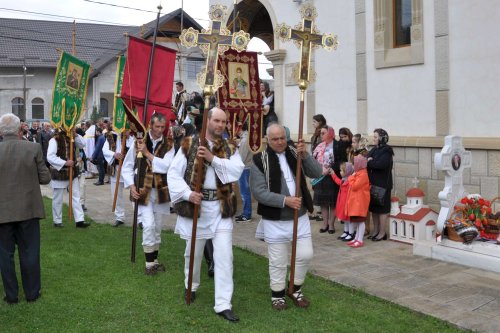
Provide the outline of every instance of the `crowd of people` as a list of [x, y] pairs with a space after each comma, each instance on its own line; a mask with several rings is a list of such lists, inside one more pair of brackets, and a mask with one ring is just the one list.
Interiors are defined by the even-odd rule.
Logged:
[[[232, 222], [252, 222], [252, 197], [257, 203], [257, 213], [261, 218], [256, 228], [255, 237], [266, 242], [268, 248], [271, 306], [276, 310], [287, 309], [287, 295], [298, 308], [309, 307], [310, 301], [304, 295], [303, 287], [313, 254], [311, 220], [323, 221], [319, 232], [326, 235], [335, 234], [341, 224], [344, 230], [338, 238], [353, 248], [363, 247], [366, 229], [370, 229], [368, 238], [375, 242], [387, 239], [385, 231], [390, 207], [393, 153], [387, 132], [380, 128], [374, 130], [371, 144], [366, 136], [355, 134], [345, 127], [339, 129], [338, 136], [322, 114], [313, 116], [314, 133], [308, 149], [304, 140], [292, 142], [287, 127], [280, 125], [273, 106], [273, 93], [265, 83], [261, 85], [267, 145], [255, 155], [248, 147], [248, 124], [239, 124], [229, 135], [226, 113], [213, 103], [207, 111], [199, 94], [187, 94], [181, 82], [177, 82], [173, 108], [178, 118], [169, 124], [162, 114], [153, 114], [145, 138], [137, 138], [127, 131], [120, 134], [113, 132], [110, 121], [83, 122], [69, 134], [61, 130], [53, 131], [45, 123], [40, 130], [38, 123], [27, 129], [12, 113], [0, 117], [0, 134], [4, 136], [0, 148], [0, 178], [16, 179], [15, 173], [29, 174], [30, 186], [35, 188], [34, 203], [22, 215], [18, 211], [23, 198], [11, 204], [0, 193], [0, 210], [7, 213], [0, 217], [0, 268], [6, 294], [4, 300], [9, 303], [18, 303], [18, 292], [13, 259], [15, 242], [20, 250], [21, 261], [31, 266], [21, 271], [27, 301], [34, 301], [40, 296], [39, 251], [39, 219], [44, 218], [39, 185], [50, 183], [53, 190], [52, 210], [54, 227], [62, 227], [62, 197], [72, 181], [71, 198], [76, 228], [86, 228], [90, 225], [85, 221], [85, 178], [97, 174], [96, 187], [111, 182], [111, 199], [118, 188], [114, 226], [123, 225], [125, 220], [123, 192], [127, 188], [138, 205], [138, 222], [142, 227], [142, 244], [145, 260], [144, 275], [154, 275], [166, 271], [165, 265], [159, 261], [162, 228], [166, 215], [174, 213], [177, 217], [175, 231], [186, 243], [184, 254], [185, 292], [186, 302], [194, 301], [200, 286], [200, 265], [204, 254], [209, 266], [209, 275], [214, 277], [215, 292], [214, 309], [217, 314], [232, 322], [240, 320], [232, 310], [233, 281]], [[287, 267], [295, 212], [298, 212], [297, 244], [294, 287], [287, 291]], [[19, 150], [25, 150], [34, 163], [14, 171], [10, 164]], [[386, 191], [382, 204], [370, 200], [370, 185], [382, 186]], [[24, 222], [34, 229], [31, 234], [8, 238], [3, 230], [19, 230]], [[207, 112], [206, 142], [199, 141], [203, 112]], [[243, 207], [238, 211], [234, 183], [238, 183]], [[191, 239], [194, 213], [198, 213], [196, 239]], [[295, 178], [299, 158], [302, 159], [302, 176], [298, 184]], [[194, 259], [191, 293], [188, 284], [191, 255]], [[74, 137], [74, 151], [70, 152], [69, 137]], [[196, 190], [196, 179], [201, 179], [201, 191]], [[119, 162], [123, 162], [121, 176], [117, 176]], [[35, 249], [27, 252], [21, 249], [27, 244]], [[25, 274], [32, 274], [34, 281], [24, 280]], [[9, 183], [3, 193], [9, 193], [9, 187], [17, 186]], [[367, 228], [370, 214], [373, 227]], [[196, 241], [193, 254], [191, 244]], [[71, 180], [69, 169], [74, 169]], [[314, 214], [315, 206], [321, 211]]]

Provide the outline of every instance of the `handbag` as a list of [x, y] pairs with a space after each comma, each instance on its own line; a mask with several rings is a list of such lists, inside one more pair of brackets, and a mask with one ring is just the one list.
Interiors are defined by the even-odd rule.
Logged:
[[370, 202], [378, 206], [384, 206], [385, 200], [386, 189], [382, 187], [374, 185], [371, 185], [370, 190]]

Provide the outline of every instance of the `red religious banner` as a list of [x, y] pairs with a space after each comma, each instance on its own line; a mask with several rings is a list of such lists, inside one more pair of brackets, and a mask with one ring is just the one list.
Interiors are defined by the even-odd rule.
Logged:
[[229, 113], [230, 136], [234, 136], [235, 130], [243, 125], [243, 123], [248, 122], [249, 140], [249, 145], [252, 151], [256, 152], [260, 149], [262, 142], [262, 98], [260, 92], [260, 83], [258, 71], [258, 60], [256, 52], [237, 52], [233, 50], [229, 50], [219, 57], [219, 69], [224, 77], [224, 84], [218, 91], [218, 98], [220, 107], [225, 111]]
[[[154, 112], [161, 113], [167, 118], [167, 125], [164, 133], [168, 134], [168, 127], [170, 120], [177, 118], [171, 109], [172, 103], [172, 95], [176, 56], [176, 51], [160, 45], [156, 45], [150, 82], [146, 122], [142, 125], [149, 65], [152, 48], [152, 43], [148, 41], [134, 37], [130, 37], [127, 53], [127, 57], [124, 71], [123, 82], [121, 93], [121, 97], [125, 105], [127, 117], [131, 125], [132, 130], [136, 132], [143, 132], [148, 128], [149, 120]], [[137, 110], [137, 116], [133, 111]]]

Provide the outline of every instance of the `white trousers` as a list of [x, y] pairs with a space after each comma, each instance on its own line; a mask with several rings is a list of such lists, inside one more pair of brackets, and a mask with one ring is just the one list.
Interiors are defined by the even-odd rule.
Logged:
[[[233, 263], [232, 240], [232, 232], [224, 231], [220, 232], [216, 231], [214, 238], [212, 239], [214, 250], [213, 256], [214, 262], [214, 284], [215, 304], [214, 309], [216, 313], [232, 308], [231, 301], [234, 287], [233, 284]], [[196, 240], [192, 282], [192, 290], [196, 291], [200, 284], [200, 273], [204, 247], [207, 239], [198, 239]], [[189, 263], [191, 244], [191, 240], [187, 240], [185, 252], [185, 288], [187, 289], [188, 283]]]
[[78, 177], [79, 184], [80, 198], [80, 203], [81, 205], [85, 205], [85, 198], [86, 200], [85, 191], [85, 177], [84, 173], [81, 173]]
[[142, 243], [145, 253], [150, 253], [158, 250], [159, 246], [161, 242], [161, 234], [163, 222], [165, 214], [154, 212], [154, 203], [151, 197], [147, 206], [139, 206], [140, 216], [140, 220], [138, 217], [138, 221], [142, 222], [143, 226], [143, 239]]
[[[54, 188], [53, 191], [52, 209], [53, 219], [53, 223], [58, 224], [62, 223], [62, 216], [63, 196], [66, 191], [66, 188]], [[80, 202], [80, 198], [78, 178], [73, 179], [72, 188], [73, 193], [72, 198], [72, 206], [73, 214], [75, 222], [84, 221], [84, 214]]]
[[[278, 243], [268, 244], [270, 286], [271, 290], [276, 292], [284, 290], [286, 287], [286, 279], [287, 267], [289, 259], [289, 249], [291, 253], [290, 243]], [[306, 238], [297, 240], [294, 285], [303, 285], [313, 254], [312, 238]]]
[[[115, 219], [124, 222], [125, 216], [124, 202], [123, 195], [123, 190], [124, 186], [123, 182], [120, 182], [119, 184], [117, 198], [115, 210]], [[111, 178], [111, 196], [112, 200], [114, 199], [116, 184], [116, 178], [112, 177], [114, 178]]]

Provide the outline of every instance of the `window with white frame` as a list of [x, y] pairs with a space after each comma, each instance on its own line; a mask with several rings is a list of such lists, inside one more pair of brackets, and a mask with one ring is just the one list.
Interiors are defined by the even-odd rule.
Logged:
[[44, 100], [41, 98], [37, 98], [39, 97], [32, 99], [32, 103], [31, 101], [32, 107], [32, 118], [35, 119], [44, 119]]

